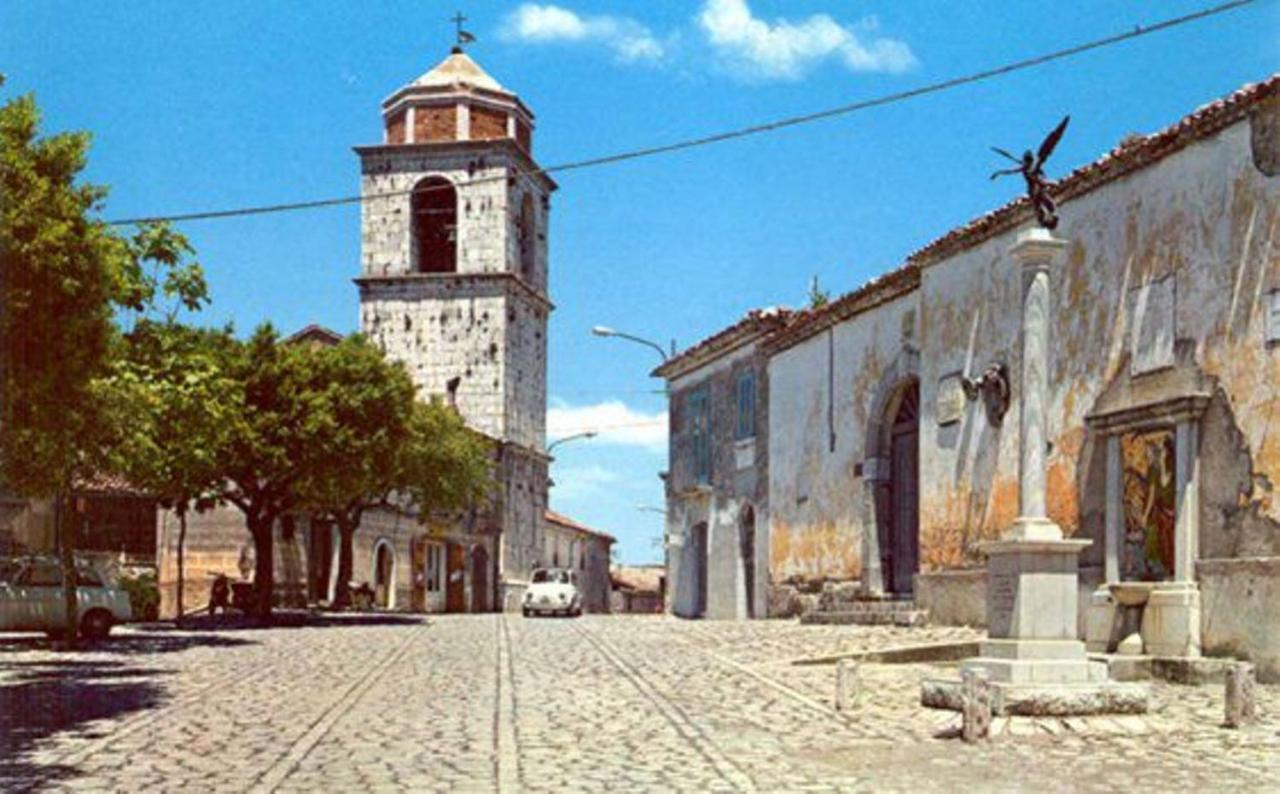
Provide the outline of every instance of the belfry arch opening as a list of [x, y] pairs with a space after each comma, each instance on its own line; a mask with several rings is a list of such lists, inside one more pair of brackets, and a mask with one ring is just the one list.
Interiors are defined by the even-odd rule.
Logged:
[[529, 193], [525, 193], [521, 203], [518, 233], [520, 263], [520, 275], [527, 281], [532, 281], [536, 268], [536, 213], [533, 196]]
[[452, 183], [443, 177], [433, 176], [421, 180], [414, 188], [411, 198], [413, 257], [414, 271], [421, 273], [451, 273], [457, 271], [457, 193]]

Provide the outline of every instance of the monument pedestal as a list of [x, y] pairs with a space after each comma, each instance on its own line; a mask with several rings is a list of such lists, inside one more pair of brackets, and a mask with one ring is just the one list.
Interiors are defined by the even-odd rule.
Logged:
[[[1070, 716], [1111, 713], [1145, 713], [1148, 705], [1147, 689], [1141, 685], [1109, 681], [1106, 663], [1091, 661], [1077, 631], [1078, 555], [1091, 541], [1062, 539], [1057, 526], [1044, 522], [1059, 533], [1058, 539], [1004, 540], [982, 546], [988, 557], [988, 618], [990, 639], [980, 645], [980, 656], [961, 662], [962, 680], [965, 670], [983, 670], [990, 683], [992, 712], [997, 715]], [[960, 711], [962, 700], [960, 681], [926, 681], [922, 690], [923, 705]]]
[[[998, 714], [1069, 716], [1108, 713], [1141, 713], [1147, 711], [1148, 695], [1145, 686], [1110, 682], [1105, 663], [1089, 661], [1084, 644], [1078, 637], [1078, 558], [1090, 541], [1064, 539], [1062, 529], [1047, 517], [1046, 505], [1047, 409], [1051, 319], [1050, 270], [1055, 258], [1068, 244], [1043, 227], [1022, 231], [1010, 252], [1023, 273], [1022, 355], [1019, 400], [1019, 516], [998, 541], [981, 547], [987, 556], [989, 640], [981, 645], [980, 656], [962, 662], [962, 674], [981, 670], [990, 684], [992, 712]], [[964, 711], [964, 691], [959, 681], [925, 681], [921, 700], [925, 706]]]

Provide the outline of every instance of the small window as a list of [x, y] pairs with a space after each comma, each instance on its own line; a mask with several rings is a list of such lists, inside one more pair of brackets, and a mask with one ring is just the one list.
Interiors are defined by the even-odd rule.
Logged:
[[692, 392], [688, 398], [690, 430], [692, 438], [692, 456], [694, 479], [703, 484], [710, 482], [712, 462], [710, 430], [710, 407], [709, 390], [706, 385]]
[[754, 371], [748, 370], [739, 374], [737, 381], [737, 410], [736, 439], [740, 440], [752, 438], [756, 435], [756, 422], [755, 399], [756, 395]]

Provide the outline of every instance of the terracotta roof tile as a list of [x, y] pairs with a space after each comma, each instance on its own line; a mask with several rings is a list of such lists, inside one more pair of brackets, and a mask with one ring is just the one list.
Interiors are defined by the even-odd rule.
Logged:
[[776, 308], [751, 310], [738, 321], [689, 347], [653, 370], [651, 374], [657, 377], [671, 378], [676, 377], [715, 357], [736, 347], [735, 343], [746, 339], [759, 332], [771, 332], [786, 325], [798, 313], [793, 310], [780, 307]]
[[616, 538], [606, 533], [591, 528], [577, 521], [557, 512], [549, 509], [545, 511], [545, 517], [548, 522], [573, 530], [592, 535], [606, 540], [610, 543], [616, 542]]

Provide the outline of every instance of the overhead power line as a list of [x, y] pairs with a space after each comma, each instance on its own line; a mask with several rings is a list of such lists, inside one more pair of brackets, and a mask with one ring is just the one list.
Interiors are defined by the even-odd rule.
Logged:
[[[1231, 0], [1183, 15], [1065, 48], [969, 74], [824, 110], [694, 138], [526, 171], [527, 175], [546, 175], [596, 167], [702, 147], [828, 119], [984, 81], [1198, 21], [1253, 4], [1259, 0]], [[110, 225], [129, 225], [148, 222], [205, 220], [322, 208], [384, 198], [451, 189], [509, 179], [506, 175], [475, 179], [456, 185], [446, 185], [353, 196], [225, 210], [129, 218], [110, 221]]]

